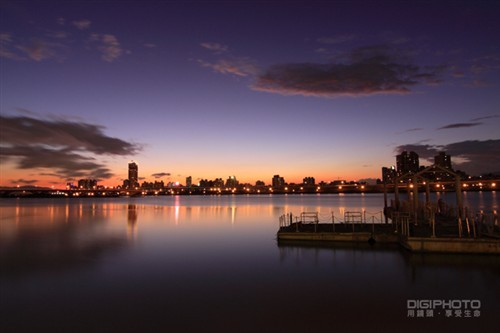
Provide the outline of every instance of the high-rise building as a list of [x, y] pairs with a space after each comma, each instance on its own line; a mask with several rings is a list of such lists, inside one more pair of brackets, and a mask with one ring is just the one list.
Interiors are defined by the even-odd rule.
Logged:
[[[450, 171], [453, 171], [451, 163], [451, 156], [446, 154], [445, 152], [440, 152], [439, 154], [434, 157], [434, 165], [446, 169]], [[442, 171], [435, 171], [434, 174], [435, 180], [452, 180], [455, 178], [450, 173]]]
[[313, 177], [307, 177], [303, 178], [303, 185], [306, 186], [314, 186], [315, 184], [315, 178]]
[[78, 182], [78, 188], [83, 189], [93, 189], [97, 188], [97, 180], [93, 179], [80, 179]]
[[186, 187], [191, 187], [192, 185], [192, 178], [193, 177], [189, 176], [187, 177], [186, 178]]
[[224, 187], [224, 180], [221, 178], [216, 178], [213, 182], [213, 186], [216, 187], [220, 188]]
[[226, 184], [225, 186], [229, 188], [231, 187], [235, 187], [238, 186], [239, 182], [237, 180], [235, 176], [231, 176], [226, 180]]
[[412, 151], [408, 152], [404, 150], [401, 154], [396, 156], [397, 172], [399, 176], [407, 174], [413, 174], [419, 172], [419, 158], [418, 154]]
[[132, 161], [128, 164], [128, 178], [129, 182], [128, 184], [129, 188], [132, 188], [139, 187], [138, 178], [138, 164]]
[[285, 182], [284, 178], [279, 176], [280, 175], [274, 175], [272, 179], [272, 187], [275, 188], [281, 188], [285, 186]]
[[434, 157], [434, 164], [437, 166], [447, 169], [452, 170], [451, 160], [451, 156], [446, 154], [445, 152], [440, 152], [439, 154]]
[[383, 182], [387, 183], [392, 183], [396, 180], [397, 174], [397, 172], [395, 166], [390, 166], [392, 167], [382, 167], [382, 178]]

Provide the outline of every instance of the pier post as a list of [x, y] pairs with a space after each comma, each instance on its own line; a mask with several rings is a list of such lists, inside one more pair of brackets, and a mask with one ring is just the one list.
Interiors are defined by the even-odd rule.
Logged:
[[455, 175], [455, 188], [457, 203], [457, 217], [458, 225], [459, 237], [462, 238], [462, 228], [463, 208], [462, 193], [460, 177], [457, 175]]
[[431, 218], [432, 230], [432, 238], [435, 238], [436, 237], [435, 228], [435, 213], [433, 209], [432, 210], [432, 206], [430, 210], [431, 217], [429, 218]]
[[425, 184], [426, 196], [426, 205], [429, 206], [430, 204], [430, 186], [428, 181], [427, 180]]
[[419, 202], [418, 197], [418, 179], [416, 175], [414, 175], [413, 178], [413, 204], [414, 208], [415, 224], [416, 226], [418, 223], [418, 206]]
[[469, 220], [468, 216], [469, 216], [468, 212], [468, 208], [466, 206], [465, 208], [465, 221], [467, 229], [468, 237], [470, 237], [471, 236]]
[[472, 216], [472, 221], [473, 237], [476, 238], [477, 238], [476, 231], [476, 223], [475, 218], [473, 213]]
[[460, 177], [457, 175], [455, 179], [455, 189], [457, 200], [457, 208], [458, 212], [457, 216], [461, 219], [463, 218], [463, 208], [462, 191]]
[[412, 192], [410, 184], [412, 183], [408, 183], [407, 186], [407, 193], [408, 203], [410, 206], [410, 208], [413, 203], [411, 197]]
[[[387, 212], [388, 203], [387, 194], [387, 185], [385, 180], [384, 178], [383, 185], [384, 203], [384, 212]], [[385, 223], [388, 223], [388, 218], [386, 213], [385, 216]]]
[[400, 203], [399, 198], [399, 190], [398, 181], [399, 183], [397, 176], [394, 183], [394, 187], [395, 201], [396, 211], [399, 211], [399, 207]]

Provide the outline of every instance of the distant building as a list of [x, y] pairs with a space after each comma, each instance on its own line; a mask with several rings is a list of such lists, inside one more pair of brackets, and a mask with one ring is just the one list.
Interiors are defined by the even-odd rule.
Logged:
[[439, 154], [434, 157], [434, 164], [437, 166], [447, 169], [452, 170], [451, 160], [451, 156], [446, 154], [445, 152], [440, 152]]
[[[451, 156], [446, 154], [445, 152], [440, 152], [439, 154], [434, 157], [434, 165], [446, 169], [446, 170], [453, 171], [451, 163]], [[453, 180], [454, 178], [455, 177], [451, 174], [447, 172], [441, 171], [436, 171], [432, 174], [434, 174], [434, 180], [439, 181]]]
[[285, 186], [285, 182], [284, 178], [279, 176], [280, 175], [274, 175], [272, 179], [272, 187], [275, 188], [283, 188]]
[[151, 182], [144, 181], [141, 185], [142, 190], [143, 189], [152, 190], [160, 190], [164, 188], [164, 183], [163, 181], [159, 181]]
[[186, 178], [186, 187], [191, 187], [192, 185], [192, 178], [193, 177], [189, 176], [187, 177]]
[[306, 186], [314, 186], [315, 184], [315, 178], [313, 177], [307, 177], [303, 178], [303, 185]]
[[199, 187], [212, 187], [213, 185], [213, 181], [211, 185], [210, 182], [206, 179], [201, 179], [198, 184]]
[[395, 181], [397, 176], [397, 172], [395, 166], [390, 166], [392, 167], [383, 167], [382, 170], [382, 181], [386, 183], [387, 184], [396, 182]]
[[396, 156], [397, 175], [401, 176], [407, 174], [413, 174], [419, 172], [419, 158], [418, 154], [412, 151], [408, 152], [404, 150], [402, 153]]
[[224, 186], [224, 182], [222, 178], [217, 178], [214, 180], [201, 179], [199, 182], [199, 186], [205, 188], [214, 188], [212, 187], [219, 188], [223, 188]]
[[265, 182], [260, 180], [257, 180], [255, 186], [265, 186]]
[[81, 189], [96, 189], [97, 187], [97, 180], [93, 179], [80, 179], [78, 182], [78, 188]]
[[138, 164], [132, 161], [128, 165], [128, 187], [130, 188], [134, 188], [139, 187], [138, 178], [139, 180], [138, 173]]
[[238, 182], [235, 176], [230, 176], [226, 181], [226, 182], [225, 186], [229, 188], [235, 187], [238, 186]]
[[224, 182], [222, 178], [216, 178], [213, 182], [213, 186], [216, 187], [220, 188], [224, 187]]

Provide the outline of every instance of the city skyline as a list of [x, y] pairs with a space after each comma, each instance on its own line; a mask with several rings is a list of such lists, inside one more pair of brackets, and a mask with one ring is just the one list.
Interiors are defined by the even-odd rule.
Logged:
[[474, 175], [500, 172], [500, 98], [497, 93], [500, 80], [500, 48], [495, 41], [500, 33], [500, 5], [495, 1], [457, 1], [453, 7], [446, 2], [351, 1], [274, 3], [254, 2], [138, 2], [6, 1], [1, 4], [0, 44], [0, 111], [0, 186], [26, 185], [59, 186], [83, 178], [94, 178], [104, 185], [121, 184], [128, 176], [125, 166], [130, 160], [139, 161], [140, 173], [148, 180], [194, 181], [235, 175], [243, 183], [268, 182], [278, 174], [290, 182], [300, 183], [304, 177], [314, 176], [317, 181], [381, 179], [381, 168], [395, 164], [395, 156], [404, 151], [415, 151], [423, 164], [430, 164], [441, 150], [452, 156], [453, 167]]
[[460, 179], [470, 181], [493, 180], [492, 186], [496, 187], [496, 180], [500, 174], [485, 174], [478, 177], [469, 175], [460, 170], [453, 170], [451, 156], [443, 152], [439, 152], [434, 158], [434, 162], [430, 165], [420, 165], [418, 154], [412, 151], [404, 151], [395, 157], [395, 164], [388, 167], [382, 167], [380, 177], [376, 179], [362, 179], [358, 180], [346, 179], [327, 180], [323, 179], [319, 180], [311, 176], [304, 176], [301, 181], [287, 181], [278, 174], [273, 175], [269, 182], [264, 179], [257, 180], [253, 183], [247, 182], [240, 182], [235, 175], [229, 175], [225, 181], [223, 176], [213, 179], [200, 177], [196, 184], [192, 184], [192, 176], [187, 176], [184, 183], [180, 181], [171, 181], [165, 182], [161, 179], [169, 175], [150, 175], [156, 179], [150, 180], [146, 177], [140, 177], [138, 161], [129, 161], [128, 166], [128, 178], [123, 180], [123, 183], [112, 186], [104, 186], [99, 184], [97, 179], [82, 178], [75, 182], [66, 183], [66, 189], [76, 190], [81, 189], [101, 189], [106, 188], [115, 189], [130, 189], [134, 190], [143, 189], [162, 189], [178, 187], [225, 188], [267, 187], [274, 189], [282, 189], [289, 185], [294, 185], [311, 187], [349, 184], [357, 186], [362, 185], [380, 185], [384, 183], [392, 185], [396, 182], [403, 183], [411, 182], [411, 176], [425, 169], [438, 168], [430, 174], [419, 180], [423, 182], [429, 181], [438, 184], [444, 182], [455, 181], [455, 175], [459, 175]]

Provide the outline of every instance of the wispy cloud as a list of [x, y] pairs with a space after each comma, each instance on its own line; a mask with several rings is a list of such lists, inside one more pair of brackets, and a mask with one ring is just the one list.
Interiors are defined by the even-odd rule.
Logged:
[[157, 178], [167, 177], [171, 176], [171, 173], [161, 172], [157, 173], [155, 173], [151, 175], [153, 177], [159, 179]]
[[114, 35], [108, 34], [92, 34], [90, 38], [90, 42], [94, 42], [98, 44], [97, 48], [102, 53], [101, 57], [104, 61], [108, 62], [112, 62], [119, 58], [123, 54], [123, 50], [118, 40]]
[[50, 38], [62, 40], [68, 38], [68, 37], [70, 34], [69, 33], [65, 31], [58, 30], [56, 31], [47, 31], [45, 35]]
[[21, 61], [26, 61], [30, 60], [38, 62], [49, 60], [54, 60], [61, 61], [65, 59], [68, 48], [62, 41], [67, 36], [62, 32], [48, 32], [45, 34], [47, 38], [35, 38], [30, 40], [18, 41], [14, 41], [14, 36], [10, 33], [0, 33], [0, 57], [12, 60]]
[[20, 50], [32, 60], [39, 62], [52, 59], [57, 60], [63, 60], [65, 57], [64, 53], [66, 48], [63, 44], [58, 43], [50, 42], [40, 39], [34, 39], [31, 43], [24, 45], [19, 45], [16, 47]]
[[22, 60], [22, 57], [15, 53], [13, 49], [13, 43], [12, 45], [13, 39], [12, 34], [8, 33], [0, 33], [0, 57], [3, 58], [14, 60]]
[[470, 122], [468, 123], [455, 123], [443, 126], [438, 128], [438, 130], [449, 129], [466, 128], [478, 126], [484, 124], [480, 122]]
[[1, 144], [0, 157], [13, 162], [21, 169], [49, 169], [52, 173], [56, 173], [62, 178], [89, 176], [100, 179], [109, 178], [113, 175], [104, 163], [97, 161], [96, 155], [124, 156], [133, 155], [141, 149], [139, 145], [126, 142], [120, 139], [107, 136], [103, 133], [104, 127], [98, 125], [81, 122], [74, 122], [66, 120], [48, 119], [43, 119], [27, 116], [8, 116], [0, 115], [0, 140]]
[[[470, 140], [452, 143], [445, 145], [413, 144], [396, 146], [395, 152], [399, 153], [403, 151], [415, 151], [421, 158], [426, 159], [430, 162], [433, 162], [433, 158], [439, 151], [444, 151], [451, 156], [455, 168], [465, 171], [470, 174], [474, 175], [478, 175], [486, 173], [500, 173], [500, 139], [495, 140]], [[461, 163], [456, 162], [457, 158]]]
[[489, 119], [500, 118], [500, 115], [488, 115], [490, 116], [485, 116], [472, 119], [470, 120], [474, 122], [477, 121]]
[[214, 54], [221, 54], [227, 52], [229, 49], [227, 45], [219, 44], [221, 43], [209, 42], [204, 42], [199, 45], [202, 46], [204, 48], [214, 52]]
[[385, 31], [378, 34], [378, 38], [385, 43], [395, 45], [399, 45], [404, 44], [409, 42], [410, 40], [408, 37], [404, 36], [397, 32], [391, 31]]
[[[31, 61], [40, 62], [53, 60], [61, 62], [67, 58], [72, 48], [78, 40], [77, 39], [71, 40], [67, 37], [72, 36], [68, 31], [57, 30], [41, 29], [44, 33], [39, 36], [34, 38], [19, 38], [8, 32], [0, 33], [0, 58], [4, 58], [17, 61]], [[87, 43], [87, 46], [93, 45], [88, 49], [97, 49], [101, 54], [101, 59], [107, 62], [112, 62], [121, 57], [125, 52], [120, 43], [117, 37], [111, 34], [101, 34], [93, 33], [89, 36], [79, 40], [80, 42]], [[83, 27], [87, 25], [89, 21], [78, 21], [79, 26]], [[145, 44], [145, 47], [155, 47], [155, 44]], [[64, 19], [59, 21], [64, 24]]]
[[112, 62], [118, 58], [122, 55], [123, 51], [118, 40], [115, 36], [107, 34], [106, 34], [102, 36], [102, 44], [100, 48], [99, 49], [102, 53], [102, 59], [108, 62]]
[[204, 42], [199, 45], [208, 50], [212, 51], [212, 58], [215, 60], [209, 61], [202, 59], [195, 60], [203, 67], [210, 68], [215, 72], [220, 74], [231, 75], [239, 77], [255, 76], [259, 70], [251, 58], [236, 56], [229, 54], [229, 47], [220, 43], [210, 42]]
[[410, 128], [412, 129], [408, 129], [402, 132], [399, 133], [403, 133], [414, 132], [423, 130], [423, 128]]
[[198, 63], [203, 67], [210, 68], [216, 72], [222, 74], [229, 74], [241, 77], [246, 77], [257, 73], [258, 69], [252, 60], [248, 58], [230, 58], [226, 59], [220, 59], [214, 62], [208, 62], [202, 59], [198, 59]]
[[20, 179], [14, 180], [10, 179], [11, 184], [16, 184], [14, 185], [20, 184], [27, 185], [34, 184], [38, 182], [38, 180], [32, 179], [29, 180], [21, 178]]
[[12, 42], [12, 35], [9, 33], [0, 33], [0, 43], [8, 43]]
[[318, 42], [322, 44], [338, 44], [343, 43], [357, 39], [357, 35], [353, 34], [346, 34], [344, 35], [340, 35], [329, 37], [321, 37], [317, 39], [317, 43]]
[[81, 30], [85, 30], [90, 28], [91, 23], [92, 22], [86, 19], [81, 19], [83, 20], [78, 20], [72, 21], [72, 24], [77, 28]]
[[484, 55], [476, 58], [472, 60], [472, 64], [470, 68], [471, 72], [475, 74], [491, 73], [492, 71], [496, 71], [500, 70], [500, 53], [489, 53], [491, 54]]
[[392, 49], [386, 46], [372, 46], [356, 49], [350, 52], [348, 62], [335, 62], [323, 64], [315, 63], [302, 63], [280, 64], [271, 66], [262, 74], [258, 76], [256, 81], [252, 88], [256, 90], [287, 95], [298, 95], [327, 97], [350, 96], [361, 96], [377, 94], [402, 94], [409, 93], [411, 87], [421, 83], [433, 83], [438, 82], [437, 78], [440, 71], [439, 67], [425, 68], [412, 63]]

